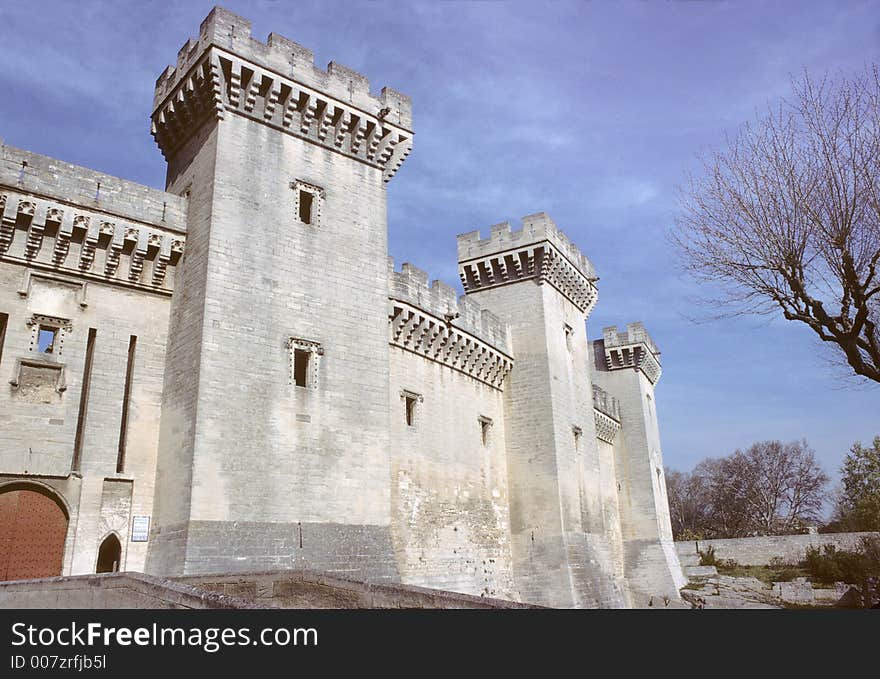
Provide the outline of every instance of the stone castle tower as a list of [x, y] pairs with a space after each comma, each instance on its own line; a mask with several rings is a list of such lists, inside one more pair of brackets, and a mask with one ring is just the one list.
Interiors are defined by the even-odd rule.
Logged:
[[337, 63], [318, 70], [310, 51], [274, 33], [263, 43], [251, 37], [249, 21], [216, 7], [157, 82], [151, 131], [168, 163], [166, 191], [159, 191], [3, 146], [0, 186], [0, 373], [12, 377], [0, 398], [0, 518], [19, 542], [0, 557], [0, 579], [121, 568], [165, 575], [307, 568], [563, 607], [641, 606], [654, 597], [674, 597], [684, 583], [672, 543], [653, 390], [660, 373], [659, 352], [640, 324], [604, 330], [602, 340], [589, 344], [585, 322], [598, 297], [593, 265], [544, 213], [527, 216], [519, 229], [497, 224], [487, 240], [475, 232], [458, 237], [462, 295], [407, 263], [398, 272], [388, 257], [385, 187], [413, 148], [410, 98], [387, 88], [374, 96], [365, 77]]

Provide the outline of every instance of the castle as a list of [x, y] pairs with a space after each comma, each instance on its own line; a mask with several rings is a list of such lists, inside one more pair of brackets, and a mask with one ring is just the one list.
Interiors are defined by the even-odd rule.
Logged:
[[251, 37], [249, 21], [216, 7], [156, 83], [151, 131], [168, 164], [165, 192], [6, 146], [0, 148], [0, 371], [0, 580], [123, 570], [170, 576], [306, 568], [558, 607], [628, 607], [676, 597], [684, 581], [672, 541], [653, 392], [661, 372], [658, 349], [640, 323], [603, 330], [602, 339], [589, 343], [584, 322], [597, 301], [597, 277], [590, 262], [545, 213], [529, 215], [516, 230], [507, 223], [457, 237], [462, 295], [407, 263], [398, 272], [387, 255], [386, 187], [413, 148], [411, 99], [387, 87], [375, 96], [366, 77], [336, 63], [316, 69], [311, 51], [273, 32], [265, 44]]

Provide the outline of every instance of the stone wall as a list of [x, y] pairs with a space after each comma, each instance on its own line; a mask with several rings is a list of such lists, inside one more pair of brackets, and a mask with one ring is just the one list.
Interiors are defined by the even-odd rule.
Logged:
[[[100, 542], [113, 532], [122, 543], [121, 568], [143, 569], [147, 544], [128, 542], [132, 515], [151, 515], [170, 302], [178, 262], [185, 236], [186, 199], [46, 157], [6, 146], [0, 147], [0, 324], [4, 324], [0, 349], [0, 483], [26, 482], [52, 488], [70, 518], [62, 573], [94, 572]], [[135, 341], [125, 431], [122, 424], [131, 341]], [[56, 331], [50, 352], [40, 343], [40, 332], [47, 327]], [[94, 332], [91, 367], [85, 375], [90, 333]]]
[[305, 609], [320, 608], [362, 609], [407, 608], [444, 609], [520, 609], [537, 607], [489, 597], [458, 593], [401, 584], [372, 582], [311, 571], [275, 571], [234, 575], [184, 576], [175, 580], [203, 589], [250, 602], [260, 607], [272, 607]]
[[691, 564], [699, 563], [699, 551], [706, 551], [710, 546], [714, 548], [716, 559], [731, 559], [742, 565], [767, 565], [771, 559], [780, 558], [785, 562], [794, 564], [800, 561], [809, 547], [820, 547], [827, 544], [832, 545], [841, 550], [853, 550], [857, 548], [862, 537], [867, 536], [880, 537], [880, 533], [873, 532], [810, 534], [750, 537], [744, 538], [691, 541], [681, 541], [675, 543], [678, 554], [683, 563]]
[[121, 572], [7, 582], [0, 582], [0, 608], [17, 609], [225, 609], [257, 608], [261, 607], [235, 597], [134, 572]]
[[[390, 380], [392, 475], [392, 531], [402, 582], [487, 596], [517, 599], [511, 572], [508, 489], [502, 392], [447, 366], [396, 347], [391, 347], [391, 373]], [[412, 424], [406, 424], [406, 394], [418, 395]], [[487, 427], [485, 444], [482, 429], [483, 421]]]

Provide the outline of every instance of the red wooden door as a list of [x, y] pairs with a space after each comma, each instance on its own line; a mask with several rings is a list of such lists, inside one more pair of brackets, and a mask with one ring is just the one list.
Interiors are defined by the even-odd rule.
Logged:
[[61, 575], [68, 519], [58, 501], [42, 492], [20, 487], [0, 493], [0, 580], [28, 579]]

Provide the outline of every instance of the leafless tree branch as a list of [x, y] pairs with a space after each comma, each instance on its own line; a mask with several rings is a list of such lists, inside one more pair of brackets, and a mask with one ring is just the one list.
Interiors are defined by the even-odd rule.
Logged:
[[690, 177], [681, 193], [681, 212], [671, 239], [681, 253], [683, 266], [699, 280], [720, 285], [725, 293], [712, 301], [732, 313], [776, 313], [810, 327], [821, 340], [835, 346], [854, 373], [880, 383], [880, 192], [880, 70], [876, 65], [855, 76], [816, 81], [807, 74], [792, 81], [793, 97], [743, 126], [735, 137], [727, 139], [727, 148], [704, 157], [701, 177]]

